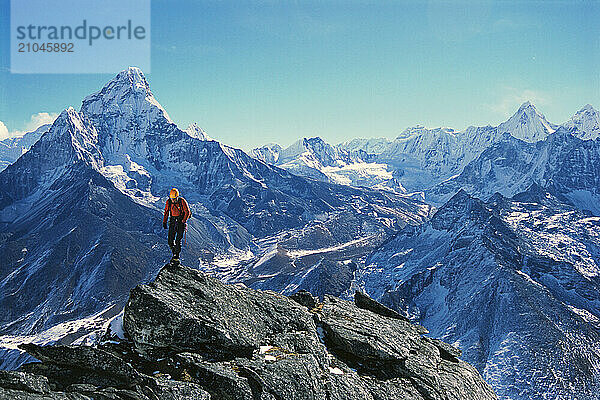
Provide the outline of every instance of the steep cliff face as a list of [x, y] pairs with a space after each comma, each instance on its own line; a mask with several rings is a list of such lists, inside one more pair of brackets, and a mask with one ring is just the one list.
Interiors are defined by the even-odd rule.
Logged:
[[106, 334], [103, 342], [96, 347], [76, 346], [41, 346], [25, 344], [20, 347], [40, 361], [24, 365], [20, 371], [1, 371], [0, 376], [0, 396], [18, 399], [87, 399], [91, 398], [172, 399], [270, 399], [374, 400], [378, 399], [481, 400], [496, 399], [494, 393], [472, 366], [460, 360], [460, 350], [437, 340], [424, 337], [426, 331], [366, 296], [358, 294], [355, 303], [329, 296], [321, 303], [307, 292], [299, 292], [290, 297], [223, 283], [201, 272], [181, 266], [166, 265], [151, 284], [137, 286], [132, 292], [124, 312], [122, 340]]

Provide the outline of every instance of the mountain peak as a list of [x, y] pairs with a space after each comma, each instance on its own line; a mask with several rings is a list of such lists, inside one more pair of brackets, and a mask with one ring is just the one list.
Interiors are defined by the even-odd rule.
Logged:
[[600, 137], [600, 114], [591, 104], [587, 104], [578, 111], [565, 123], [562, 125], [571, 130], [575, 130], [573, 134], [583, 140], [594, 140]]
[[152, 113], [151, 117], [154, 118], [161, 116], [172, 122], [165, 109], [160, 105], [151, 92], [150, 87], [142, 71], [136, 67], [130, 67], [120, 72], [99, 91], [88, 96], [83, 101], [80, 112], [91, 118], [96, 115], [101, 115], [107, 113], [113, 114], [115, 113], [127, 115]]
[[131, 85], [134, 89], [147, 92], [150, 92], [148, 83], [142, 71], [137, 67], [130, 67], [120, 72], [113, 80], [119, 81], [127, 85]]
[[514, 137], [529, 143], [534, 143], [543, 140], [556, 130], [556, 125], [552, 124], [546, 120], [545, 116], [539, 112], [536, 108], [530, 101], [525, 101], [519, 108], [509, 119], [498, 126], [499, 132], [508, 132]]
[[76, 111], [73, 107], [69, 107], [61, 112], [52, 125], [47, 134], [42, 137], [39, 141], [52, 142], [58, 147], [54, 148], [54, 156], [60, 159], [58, 148], [66, 149], [67, 154], [72, 153], [76, 158], [87, 161], [96, 168], [100, 168], [102, 161], [101, 154], [97, 146], [98, 138], [97, 131], [82, 114]]
[[583, 106], [579, 112], [587, 112], [585, 111], [597, 113], [599, 112], [589, 103], [584, 106]]
[[[480, 220], [486, 212], [483, 202], [479, 199], [468, 194], [462, 187], [454, 196], [441, 207], [437, 211], [431, 221], [433, 227], [436, 229], [450, 230], [455, 226], [466, 224], [468, 220]], [[457, 221], [464, 221], [460, 223]]]
[[[52, 128], [65, 126], [69, 127], [73, 127], [78, 131], [83, 130], [83, 122], [79, 113], [72, 107], [68, 107], [68, 108], [62, 111], [56, 119], [52, 126]], [[51, 129], [50, 132], [56, 134], [61, 131], [58, 129]]]
[[522, 112], [526, 109], [532, 109], [536, 111], [538, 111], [537, 110], [533, 103], [532, 103], [528, 100], [521, 104], [521, 105], [518, 110], [518, 112]]
[[457, 132], [453, 128], [447, 127], [428, 128], [418, 123], [417, 125], [407, 128], [398, 135], [396, 139], [403, 139], [415, 136], [431, 134], [436, 135], [443, 134], [455, 135]]
[[318, 145], [323, 146], [327, 144], [323, 139], [318, 136], [310, 138], [303, 138], [303, 142], [305, 146], [311, 146]]

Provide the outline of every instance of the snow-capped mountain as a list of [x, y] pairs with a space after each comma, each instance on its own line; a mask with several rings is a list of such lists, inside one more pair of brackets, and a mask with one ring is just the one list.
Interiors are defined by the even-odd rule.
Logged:
[[[408, 223], [420, 223], [428, 216], [430, 207], [418, 200], [405, 196], [308, 180], [250, 157], [240, 150], [210, 140], [196, 128], [181, 131], [155, 99], [142, 72], [136, 68], [129, 68], [119, 74], [99, 91], [85, 98], [79, 112], [71, 108], [63, 111], [50, 128], [26, 153], [0, 173], [0, 297], [0, 327], [3, 368], [16, 366], [24, 360], [14, 348], [21, 341], [70, 343], [79, 340], [119, 312], [130, 288], [151, 277], [170, 256], [162, 223], [162, 209], [170, 187], [178, 187], [193, 211], [182, 256], [198, 266], [214, 268], [220, 260], [257, 260], [271, 244], [296, 251], [319, 245], [318, 236], [338, 246], [370, 232], [385, 237]], [[355, 225], [328, 223], [326, 233], [315, 222], [336, 220], [356, 213]], [[313, 269], [320, 271], [319, 280], [327, 280], [331, 272], [316, 265]]]
[[252, 150], [251, 155], [260, 160], [280, 167], [294, 174], [321, 181], [345, 185], [383, 189], [398, 193], [405, 193], [405, 189], [400, 185], [386, 165], [370, 161], [371, 156], [365, 151], [361, 149], [353, 150], [348, 150], [340, 146], [332, 146], [319, 137], [300, 139], [285, 149], [276, 144], [270, 144]]
[[[252, 155], [210, 139], [196, 124], [181, 130], [158, 102], [141, 70], [130, 67], [84, 100], [80, 111], [68, 108], [26, 153], [0, 173], [0, 338], [2, 367], [14, 367], [24, 360], [15, 346], [27, 340], [38, 343], [83, 341], [120, 311], [130, 288], [151, 278], [169, 256], [161, 220], [165, 197], [171, 187], [178, 187], [193, 209], [182, 259], [226, 281], [288, 294], [304, 287], [320, 297], [326, 293], [349, 297], [357, 287], [421, 321], [436, 336], [455, 342], [505, 398], [539, 398], [550, 392], [591, 394], [597, 386], [599, 329], [598, 262], [600, 255], [598, 210], [600, 169], [599, 140], [593, 140], [595, 110], [586, 107], [561, 128], [549, 123], [531, 104], [524, 104], [512, 118], [498, 126], [470, 127], [460, 133], [449, 128], [428, 129], [420, 126], [407, 129], [395, 139], [354, 140], [333, 146], [318, 138], [303, 139], [285, 149], [273, 144], [254, 151]], [[426, 189], [426, 197], [448, 202], [430, 220], [432, 208], [415, 195], [401, 194], [404, 182], [410, 191]], [[464, 190], [482, 197], [483, 201], [470, 197]], [[492, 194], [499, 190], [512, 199]]]
[[498, 130], [500, 134], [507, 132], [514, 137], [530, 143], [534, 143], [545, 139], [556, 130], [557, 126], [548, 122], [544, 116], [536, 109], [534, 105], [527, 101], [521, 105], [516, 113], [508, 120], [498, 126]]
[[600, 215], [600, 140], [581, 140], [571, 131], [561, 126], [556, 132], [543, 141], [528, 143], [508, 135], [484, 151], [480, 156], [465, 167], [461, 174], [436, 186], [427, 192], [427, 198], [440, 204], [444, 202], [460, 189], [464, 189], [469, 193], [482, 199], [487, 199], [497, 191], [506, 196], [511, 196], [524, 190], [533, 183], [546, 187], [550, 187], [568, 198], [578, 207]]
[[575, 129], [576, 131], [575, 135], [583, 140], [596, 140], [600, 135], [600, 113], [589, 104], [587, 104], [573, 116], [573, 117], [563, 124], [563, 126], [571, 130]]
[[[168, 249], [164, 241], [160, 211], [139, 204], [124, 194], [102, 174], [105, 163], [99, 144], [98, 132], [88, 119], [70, 107], [61, 113], [52, 126], [31, 149], [0, 174], [0, 266], [0, 325], [3, 368], [19, 365], [24, 359], [16, 349], [17, 344], [24, 341], [49, 342], [58, 340], [67, 343], [80, 339], [94, 329], [100, 328], [110, 317], [118, 314], [130, 288], [140, 282], [150, 279], [167, 257]], [[185, 249], [190, 257], [198, 257], [204, 249], [222, 247], [226, 240], [213, 226], [199, 219], [190, 221], [188, 240], [195, 245]], [[133, 260], [144, 268], [129, 269]]]
[[390, 140], [386, 138], [356, 138], [339, 144], [338, 146], [341, 148], [351, 152], [359, 151], [363, 151], [369, 154], [379, 154], [385, 151], [389, 144]]
[[206, 133], [203, 129], [199, 127], [196, 123], [191, 123], [185, 130], [190, 136], [201, 140], [212, 140]]
[[[404, 172], [405, 177], [401, 181], [410, 180], [415, 190], [425, 190], [430, 184], [435, 184], [461, 172], [464, 167], [491, 145], [501, 139], [505, 132], [512, 136], [528, 142], [536, 142], [544, 139], [554, 132], [555, 126], [547, 122], [544, 116], [530, 103], [526, 102], [520, 106], [516, 113], [506, 121], [495, 127], [489, 125], [481, 127], [470, 126], [463, 131], [456, 131], [451, 128], [442, 128], [430, 129], [420, 126], [406, 129], [388, 146], [386, 150], [378, 154], [377, 159], [395, 166], [396, 170]], [[424, 180], [418, 175], [430, 175], [430, 180]]]
[[[106, 162], [104, 168], [107, 173], [120, 188], [125, 181], [125, 192], [132, 196], [151, 202], [162, 193], [167, 193], [170, 187], [177, 186], [192, 204], [200, 203], [240, 223], [255, 236], [276, 233], [283, 229], [300, 226], [310, 221], [316, 215], [323, 214], [343, 205], [345, 199], [342, 193], [331, 186], [305, 180], [290, 173], [258, 161], [239, 150], [214, 141], [201, 140], [178, 128], [155, 99], [142, 73], [137, 69], [131, 68], [121, 73], [100, 91], [84, 99], [81, 111], [99, 131], [99, 144]], [[343, 188], [359, 195], [363, 193], [349, 188]]]
[[26, 133], [23, 136], [10, 138], [0, 141], [0, 171], [1, 171], [14, 162], [32, 146], [50, 127], [50, 124], [46, 124], [41, 126], [34, 131]]
[[275, 143], [270, 143], [257, 148], [251, 150], [250, 155], [266, 163], [275, 165], [278, 163], [280, 154], [282, 152], [283, 148], [279, 145]]
[[[277, 165], [294, 173], [317, 179], [335, 179], [342, 184], [378, 187], [380, 181], [372, 177], [383, 177], [409, 192], [425, 191], [460, 174], [466, 166], [488, 148], [504, 138], [505, 134], [528, 143], [534, 143], [546, 140], [560, 127], [550, 122], [529, 102], [524, 102], [508, 120], [496, 126], [469, 127], [462, 131], [457, 131], [451, 128], [438, 128], [430, 129], [419, 125], [405, 130], [392, 141], [384, 138], [368, 139], [356, 139], [336, 145], [323, 144], [319, 147], [328, 149], [327, 154], [349, 154], [355, 157], [338, 156], [338, 164], [343, 164], [345, 170], [353, 170], [354, 174], [369, 178], [361, 179], [340, 179], [340, 167], [335, 168], [321, 161], [320, 153], [307, 146], [303, 140], [297, 142], [286, 150], [277, 145], [270, 145], [254, 150], [253, 155], [266, 162]], [[597, 138], [599, 133], [598, 112], [588, 105], [581, 110], [571, 119], [562, 125], [576, 136], [584, 140]]]
[[600, 219], [584, 213], [536, 185], [532, 185], [527, 191], [508, 199], [498, 194], [485, 203], [461, 191], [440, 208], [429, 222], [417, 227], [407, 227], [366, 259], [366, 268], [355, 272], [355, 285], [391, 307], [408, 315], [425, 326], [433, 337], [439, 338], [460, 347], [466, 360], [476, 366], [501, 399], [524, 400], [539, 398], [559, 399], [574, 398], [581, 400], [597, 399], [600, 379]]

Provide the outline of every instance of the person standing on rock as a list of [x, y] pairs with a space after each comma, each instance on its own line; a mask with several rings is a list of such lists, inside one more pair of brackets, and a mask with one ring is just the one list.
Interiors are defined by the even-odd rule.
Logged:
[[179, 254], [181, 250], [181, 241], [184, 235], [186, 228], [187, 220], [190, 218], [191, 214], [187, 201], [179, 195], [178, 189], [174, 188], [170, 192], [169, 198], [166, 202], [163, 219], [163, 228], [167, 230], [167, 222], [170, 216], [168, 228], [168, 243], [173, 255], [171, 261], [179, 261]]

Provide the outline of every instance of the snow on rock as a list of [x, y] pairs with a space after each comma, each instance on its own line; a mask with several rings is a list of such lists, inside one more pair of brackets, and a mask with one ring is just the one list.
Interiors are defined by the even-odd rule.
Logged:
[[0, 171], [1, 171], [14, 162], [22, 155], [26, 153], [39, 139], [42, 135], [48, 131], [52, 124], [46, 124], [41, 126], [34, 131], [26, 133], [23, 136], [10, 138], [0, 141]]
[[483, 199], [487, 199], [497, 192], [509, 197], [525, 190], [534, 183], [570, 198], [573, 203], [579, 207], [597, 214], [600, 197], [600, 142], [596, 140], [581, 140], [570, 131], [561, 126], [545, 140], [534, 143], [529, 143], [505, 134], [502, 139], [485, 149], [481, 155], [466, 165], [461, 174], [440, 183], [426, 191], [426, 199], [437, 204], [442, 204], [461, 188], [471, 194]]
[[212, 140], [206, 133], [206, 132], [195, 123], [191, 123], [185, 130], [185, 132], [189, 134], [191, 137], [196, 138], [200, 140]]
[[583, 140], [596, 140], [600, 135], [600, 114], [591, 104], [587, 104], [572, 117], [568, 121], [563, 124], [564, 127], [575, 130], [575, 135]]
[[[321, 138], [301, 139], [287, 148], [272, 144], [253, 150], [253, 156], [265, 162], [280, 166], [293, 173], [314, 179], [355, 186], [365, 186], [402, 192], [415, 192], [431, 190], [435, 186], [459, 176], [470, 162], [474, 161], [487, 149], [509, 137], [533, 144], [549, 140], [559, 127], [546, 119], [531, 102], [524, 102], [508, 120], [496, 126], [470, 126], [461, 132], [447, 127], [429, 128], [419, 125], [405, 129], [393, 141], [385, 138], [355, 139], [336, 145], [327, 144]], [[591, 105], [587, 105], [572, 118], [561, 126], [563, 130], [573, 130], [572, 134], [583, 140], [594, 140], [600, 133], [599, 114]]]
[[364, 266], [355, 272], [356, 285], [381, 302], [421, 323], [435, 337], [450, 343], [460, 343], [464, 358], [475, 365], [502, 399], [527, 400], [534, 398], [569, 398], [576, 392], [578, 399], [595, 400], [600, 370], [598, 322], [600, 315], [600, 286], [598, 262], [600, 255], [600, 226], [598, 217], [592, 217], [537, 185], [508, 199], [497, 193], [486, 203], [460, 191], [434, 214], [431, 221], [416, 227], [408, 227], [368, 256]]
[[342, 145], [334, 146], [327, 143], [319, 137], [300, 139], [285, 149], [276, 144], [269, 144], [252, 150], [251, 155], [262, 161], [279, 166], [295, 174], [317, 180], [339, 184], [353, 186], [371, 187], [398, 193], [407, 192], [395, 178], [386, 164], [370, 162], [368, 154], [362, 149], [360, 144], [353, 144], [354, 150], [347, 150]]
[[548, 122], [544, 116], [537, 110], [533, 104], [528, 101], [521, 105], [515, 114], [509, 119], [498, 126], [499, 133], [509, 132], [514, 137], [530, 143], [534, 143], [545, 139], [556, 130], [557, 126]]

